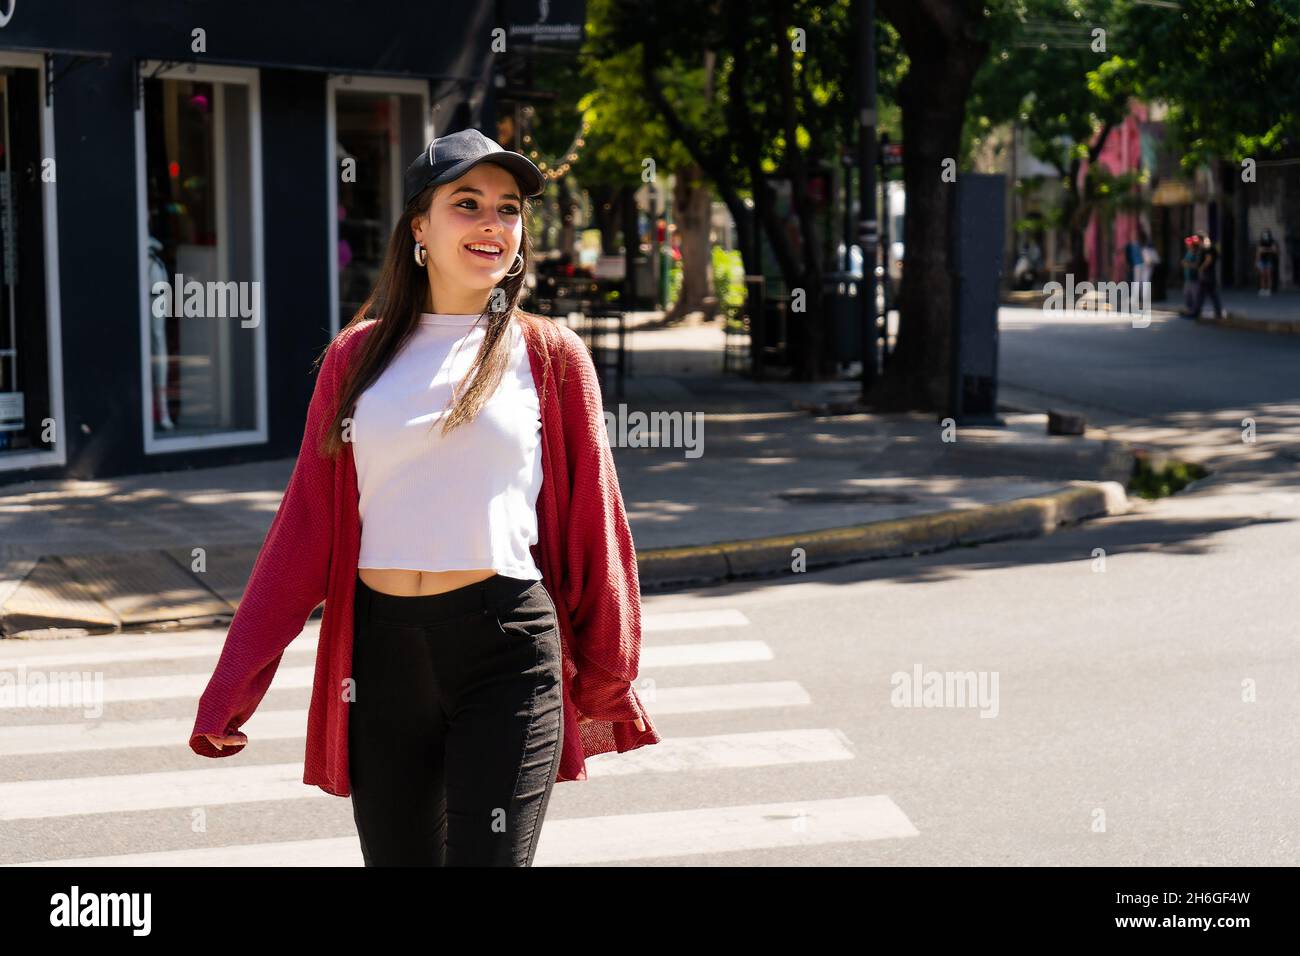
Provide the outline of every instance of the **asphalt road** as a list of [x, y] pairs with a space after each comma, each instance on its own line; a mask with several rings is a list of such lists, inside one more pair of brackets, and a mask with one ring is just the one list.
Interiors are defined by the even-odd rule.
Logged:
[[1003, 308], [1000, 314], [999, 384], [1001, 393], [1031, 392], [1043, 398], [1090, 409], [1096, 422], [1213, 415], [1223, 411], [1250, 410], [1275, 415], [1291, 426], [1300, 412], [1300, 337], [1260, 333], [1213, 326], [1156, 314], [1146, 328], [1134, 328], [1131, 320], [1113, 319], [1088, 312], [1046, 313], [1037, 309]]

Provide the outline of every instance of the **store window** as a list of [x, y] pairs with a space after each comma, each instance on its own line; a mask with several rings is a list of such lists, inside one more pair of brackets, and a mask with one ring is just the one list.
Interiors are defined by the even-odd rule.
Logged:
[[263, 305], [256, 75], [250, 71], [189, 71], [183, 66], [157, 76], [145, 65], [141, 125], [146, 225], [142, 269], [145, 337], [148, 351], [146, 451], [165, 451], [265, 440], [263, 361]]
[[46, 261], [55, 246], [47, 231], [53, 182], [49, 181], [52, 158], [43, 147], [45, 115], [39, 68], [13, 65], [0, 60], [0, 468], [27, 467], [50, 462], [59, 435], [52, 368], [50, 289]]
[[430, 132], [425, 122], [427, 85], [374, 78], [336, 78], [331, 80], [334, 142], [332, 176], [333, 205], [335, 209], [333, 246], [337, 327], [342, 327], [352, 318], [376, 284], [391, 233], [402, 209], [402, 177], [407, 163], [427, 144]]

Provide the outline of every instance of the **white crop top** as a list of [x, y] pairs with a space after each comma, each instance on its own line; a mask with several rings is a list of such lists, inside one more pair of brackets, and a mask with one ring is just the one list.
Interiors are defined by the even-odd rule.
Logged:
[[475, 315], [422, 313], [416, 330], [376, 380], [359, 396], [353, 414], [352, 443], [358, 483], [361, 538], [358, 567], [437, 571], [490, 568], [507, 577], [542, 579], [528, 547], [538, 541], [536, 502], [542, 481], [540, 405], [521, 328], [513, 316], [510, 321], [511, 357], [498, 388], [473, 420], [442, 436], [441, 423], [448, 413], [453, 384], [461, 385], [482, 343], [487, 320]]

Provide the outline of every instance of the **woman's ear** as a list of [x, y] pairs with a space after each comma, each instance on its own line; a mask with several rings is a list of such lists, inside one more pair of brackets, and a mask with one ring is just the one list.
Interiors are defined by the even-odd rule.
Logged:
[[412, 237], [417, 242], [423, 242], [423, 233], [428, 223], [427, 215], [417, 213], [412, 217], [411, 222]]

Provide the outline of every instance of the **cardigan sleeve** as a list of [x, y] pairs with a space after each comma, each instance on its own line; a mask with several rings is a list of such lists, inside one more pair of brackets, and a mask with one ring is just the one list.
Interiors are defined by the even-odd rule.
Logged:
[[227, 635], [217, 666], [202, 696], [190, 740], [191, 750], [205, 757], [226, 757], [242, 751], [244, 745], [227, 745], [218, 750], [203, 734], [228, 735], [249, 719], [268, 690], [286, 647], [302, 630], [309, 615], [326, 597], [333, 537], [335, 461], [319, 452], [318, 443], [329, 427], [336, 408], [340, 340], [336, 336], [322, 362], [309, 407], [306, 424], [296, 465], [256, 560]]
[[638, 673], [640, 642], [640, 597], [636, 556], [605, 426], [602, 396], [594, 364], [584, 343], [572, 330], [561, 327], [567, 342], [567, 371], [561, 388], [564, 437], [571, 496], [565, 533], [566, 598], [574, 639], [575, 674], [570, 695], [580, 713], [597, 720], [632, 721], [645, 716], [632, 684]]

